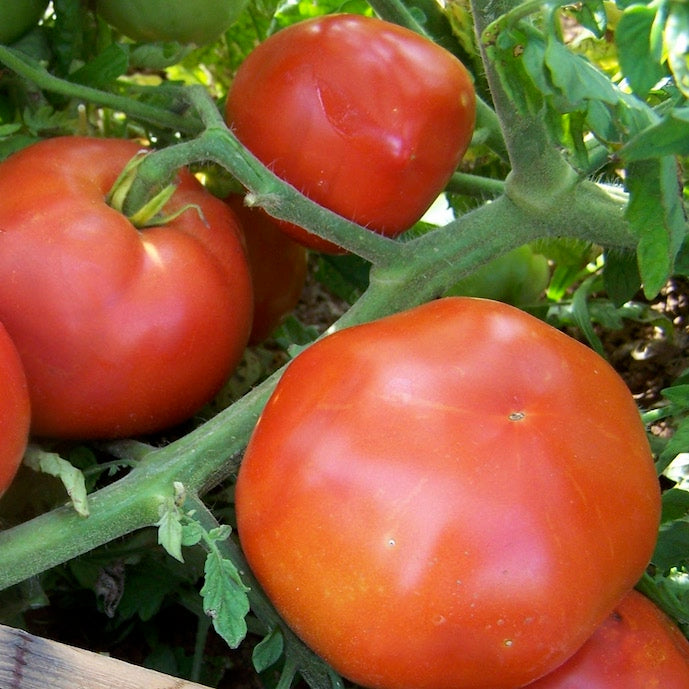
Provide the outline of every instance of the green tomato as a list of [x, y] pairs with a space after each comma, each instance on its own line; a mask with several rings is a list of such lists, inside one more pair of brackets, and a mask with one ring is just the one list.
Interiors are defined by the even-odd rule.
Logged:
[[446, 292], [446, 296], [467, 296], [487, 298], [518, 306], [533, 303], [539, 298], [549, 282], [550, 272], [546, 257], [533, 251], [530, 246], [524, 245], [492, 260], [458, 282]]
[[48, 5], [48, 0], [2, 0], [0, 4], [0, 43], [5, 44], [14, 42], [35, 25], [43, 15]]
[[201, 45], [213, 42], [233, 23], [246, 4], [246, 0], [170, 0], [97, 0], [96, 9], [100, 16], [121, 33], [137, 41], [171, 41]]

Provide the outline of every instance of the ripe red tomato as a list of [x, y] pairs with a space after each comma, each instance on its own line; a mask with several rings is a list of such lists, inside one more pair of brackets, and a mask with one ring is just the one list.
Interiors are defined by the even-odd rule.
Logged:
[[27, 443], [30, 419], [30, 408], [28, 388], [23, 368], [18, 354], [5, 328], [0, 325], [0, 388], [2, 392], [0, 396], [0, 496], [4, 493], [12, 481], [22, 460]]
[[[407, 29], [375, 18], [342, 14], [309, 19], [281, 30], [259, 45], [241, 65], [227, 98], [226, 119], [242, 143], [277, 174], [318, 203], [347, 218], [380, 233], [393, 237], [416, 223], [444, 187], [470, 143], [475, 117], [475, 96], [471, 78], [462, 64], [446, 50]], [[338, 248], [294, 226], [287, 227], [294, 237], [311, 247], [329, 252]]]
[[659, 487], [645, 431], [631, 394], [615, 371], [589, 348], [513, 306], [481, 299], [449, 297], [373, 322], [336, 332], [311, 346], [291, 362], [259, 420], [240, 469], [236, 488], [237, 530], [251, 568], [280, 613], [299, 636], [344, 676], [363, 686], [385, 689], [515, 689], [553, 670], [580, 647], [641, 576], [655, 547], [660, 511]]
[[615, 609], [580, 650], [568, 661], [552, 673], [530, 685], [528, 689], [689, 689], [689, 643], [675, 624], [647, 598], [633, 590]]
[[238, 217], [246, 240], [254, 294], [254, 318], [249, 343], [256, 343], [264, 341], [296, 306], [301, 296], [307, 276], [307, 252], [305, 248], [291, 239], [278, 227], [277, 222], [260, 208], [250, 208], [244, 205], [242, 194], [231, 194], [226, 201]]
[[0, 165], [0, 223], [2, 243], [0, 254], [0, 315], [22, 358], [29, 385], [33, 414], [32, 429], [35, 434], [56, 437], [116, 437], [153, 432], [185, 420], [214, 395], [241, 357], [250, 330], [252, 306], [251, 282], [242, 236], [235, 217], [225, 204], [208, 193], [188, 171], [178, 173], [178, 187], [165, 209], [166, 214], [188, 206], [178, 217], [160, 226], [138, 231], [122, 213], [108, 206], [104, 198], [127, 162], [142, 147], [128, 140], [61, 137], [41, 142], [12, 155]]

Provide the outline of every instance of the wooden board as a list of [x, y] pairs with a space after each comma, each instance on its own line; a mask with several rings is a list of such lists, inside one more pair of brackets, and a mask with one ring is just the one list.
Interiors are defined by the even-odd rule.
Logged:
[[105, 656], [34, 636], [24, 631], [0, 625], [0, 689], [209, 689], [202, 685], [186, 681]]

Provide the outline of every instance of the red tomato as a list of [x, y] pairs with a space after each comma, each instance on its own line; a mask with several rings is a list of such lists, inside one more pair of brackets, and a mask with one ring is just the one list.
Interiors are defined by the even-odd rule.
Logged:
[[0, 316], [17, 347], [26, 371], [32, 403], [34, 434], [58, 437], [114, 437], [154, 432], [188, 418], [216, 392], [240, 358], [250, 330], [252, 302], [250, 275], [241, 233], [233, 214], [224, 203], [208, 193], [188, 171], [179, 172], [177, 191], [164, 209], [167, 214], [189, 205], [178, 217], [160, 226], [138, 231], [122, 213], [108, 206], [104, 198], [127, 162], [142, 147], [126, 140], [65, 137], [43, 141], [15, 154], [0, 165], [0, 223], [2, 242], [0, 257]]
[[0, 396], [0, 496], [4, 493], [12, 481], [22, 460], [27, 443], [30, 419], [30, 410], [29, 395], [24, 371], [18, 354], [5, 329], [0, 324], [0, 388], [2, 392]]
[[[404, 28], [370, 17], [342, 14], [315, 18], [290, 26], [269, 37], [249, 55], [239, 69], [227, 99], [226, 119], [244, 145], [281, 177], [320, 204], [345, 217], [390, 237], [407, 229], [420, 218], [448, 182], [470, 142], [475, 118], [475, 95], [470, 75], [459, 61], [443, 48]], [[330, 251], [338, 247], [290, 225], [292, 235], [312, 248]]]
[[568, 661], [552, 673], [530, 685], [528, 689], [689, 689], [689, 643], [675, 624], [658, 608], [641, 594], [633, 590], [617, 607], [580, 650]]
[[336, 332], [306, 349], [288, 367], [257, 424], [239, 472], [236, 493], [238, 532], [250, 566], [281, 615], [300, 637], [344, 676], [363, 686], [386, 689], [515, 689], [556, 668], [580, 647], [641, 576], [655, 547], [660, 511], [659, 487], [648, 442], [633, 398], [618, 374], [592, 350], [526, 313], [500, 302], [451, 296], [374, 322]]
[[307, 252], [305, 248], [292, 240], [280, 230], [275, 220], [260, 208], [250, 208], [244, 205], [242, 194], [232, 194], [226, 200], [239, 219], [244, 232], [252, 277], [254, 297], [254, 314], [250, 343], [257, 343], [267, 339], [288, 313], [293, 311], [300, 299], [307, 276]]

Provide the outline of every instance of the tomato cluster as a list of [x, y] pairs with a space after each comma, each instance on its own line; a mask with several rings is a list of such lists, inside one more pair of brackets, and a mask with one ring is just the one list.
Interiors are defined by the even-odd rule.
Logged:
[[554, 670], [581, 646], [641, 577], [655, 547], [660, 511], [659, 488], [651, 452], [634, 400], [619, 375], [593, 351], [525, 312], [499, 302], [463, 297], [448, 297], [381, 320], [339, 331], [312, 345], [289, 365], [257, 424], [238, 474], [236, 502], [239, 537], [254, 573], [289, 625], [319, 654], [353, 682], [378, 689], [516, 689]]

